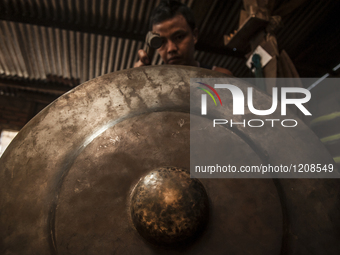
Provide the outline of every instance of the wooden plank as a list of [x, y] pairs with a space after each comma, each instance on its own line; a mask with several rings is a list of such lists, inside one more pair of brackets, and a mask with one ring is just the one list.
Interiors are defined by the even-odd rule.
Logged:
[[252, 36], [261, 29], [265, 28], [269, 21], [255, 17], [249, 17], [241, 28], [239, 28], [235, 35], [228, 40], [225, 41], [225, 46], [226, 46], [231, 49], [235, 48], [239, 51], [246, 51], [249, 47], [249, 43]]

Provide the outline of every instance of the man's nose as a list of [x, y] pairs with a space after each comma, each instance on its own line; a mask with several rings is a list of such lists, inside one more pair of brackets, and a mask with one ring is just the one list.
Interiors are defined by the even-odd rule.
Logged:
[[177, 51], [177, 44], [170, 40], [168, 41], [168, 45], [167, 49], [168, 53], [172, 53]]

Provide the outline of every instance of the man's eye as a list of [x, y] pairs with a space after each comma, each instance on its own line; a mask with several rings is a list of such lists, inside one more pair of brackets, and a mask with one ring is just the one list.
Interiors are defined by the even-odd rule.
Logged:
[[166, 43], [166, 41], [163, 37], [162, 39], [161, 46], [158, 48], [162, 48]]
[[181, 34], [181, 35], [176, 36], [176, 40], [182, 40], [183, 39], [185, 35]]

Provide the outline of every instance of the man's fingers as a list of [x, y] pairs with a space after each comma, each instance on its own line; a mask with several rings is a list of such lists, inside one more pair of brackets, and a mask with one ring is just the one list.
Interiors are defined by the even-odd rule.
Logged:
[[138, 54], [140, 61], [146, 65], [150, 64], [150, 61], [147, 54], [144, 50], [143, 51], [142, 49], [138, 51]]
[[144, 50], [140, 49], [138, 52], [139, 61], [134, 64], [134, 67], [138, 67], [148, 65], [150, 64], [150, 62], [149, 58], [147, 54]]
[[137, 67], [143, 66], [146, 64], [143, 64], [140, 60], [134, 64], [135, 69]]

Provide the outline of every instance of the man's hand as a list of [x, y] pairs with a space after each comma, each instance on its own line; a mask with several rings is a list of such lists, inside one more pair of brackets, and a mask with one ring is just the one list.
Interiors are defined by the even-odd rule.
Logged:
[[149, 60], [147, 53], [143, 50], [141, 49], [138, 51], [139, 61], [134, 64], [134, 67], [138, 67], [148, 65], [150, 65], [150, 58]]

